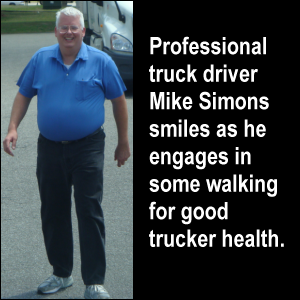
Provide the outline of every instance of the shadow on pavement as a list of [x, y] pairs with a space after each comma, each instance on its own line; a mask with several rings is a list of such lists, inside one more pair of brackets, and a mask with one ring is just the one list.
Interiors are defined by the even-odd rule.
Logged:
[[[46, 295], [38, 294], [36, 290], [32, 291], [13, 296], [8, 298], [4, 297], [2, 298], [1, 296], [1, 299], [46, 299], [52, 296], [53, 297], [54, 294], [50, 294]], [[56, 296], [54, 296], [56, 299], [60, 299], [59, 297], [60, 293], [63, 298], [61, 298], [62, 299], [64, 298], [71, 299], [77, 299], [79, 298], [75, 298], [68, 296], [70, 295], [62, 295], [62, 293], [66, 293], [66, 289], [62, 289], [55, 293]], [[81, 295], [82, 297], [83, 299], [83, 295]]]
[[8, 298], [4, 297], [2, 298], [1, 296], [1, 299], [42, 299], [46, 297], [42, 295], [38, 295], [37, 291], [29, 291], [31, 292], [22, 293], [18, 295], [13, 296]]

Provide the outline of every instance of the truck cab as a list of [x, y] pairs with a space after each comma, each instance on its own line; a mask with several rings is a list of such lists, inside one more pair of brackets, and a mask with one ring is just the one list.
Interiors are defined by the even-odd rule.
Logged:
[[78, 9], [83, 13], [86, 26], [86, 34], [83, 41], [88, 45], [92, 46], [108, 54], [115, 62], [119, 70], [121, 76], [124, 81], [129, 81], [133, 80], [133, 1], [76, 1], [76, 8]]

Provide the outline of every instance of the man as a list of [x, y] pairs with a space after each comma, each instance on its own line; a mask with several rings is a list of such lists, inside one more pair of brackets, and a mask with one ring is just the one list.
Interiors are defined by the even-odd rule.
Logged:
[[108, 299], [109, 295], [103, 286], [105, 278], [106, 265], [105, 252], [105, 229], [103, 213], [101, 206], [103, 191], [103, 172], [105, 133], [103, 129], [104, 117], [104, 98], [111, 99], [118, 132], [118, 145], [115, 152], [115, 158], [120, 168], [130, 156], [128, 137], [128, 116], [126, 100], [124, 94], [126, 88], [112, 59], [104, 53], [83, 43], [85, 32], [83, 14], [73, 7], [67, 7], [57, 13], [55, 33], [59, 44], [43, 48], [36, 52], [24, 70], [17, 84], [20, 88], [15, 99], [7, 136], [3, 143], [5, 152], [13, 156], [10, 146], [15, 149], [18, 138], [17, 129], [26, 113], [32, 97], [38, 96], [38, 123], [40, 134], [38, 142], [37, 176], [42, 206], [41, 211], [42, 223], [45, 245], [49, 261], [53, 268], [53, 275], [38, 287], [38, 292], [44, 294], [54, 293], [73, 284], [72, 272], [73, 266], [73, 242], [71, 216], [71, 193], [73, 184], [79, 228], [82, 268], [82, 277], [86, 286], [85, 299]]

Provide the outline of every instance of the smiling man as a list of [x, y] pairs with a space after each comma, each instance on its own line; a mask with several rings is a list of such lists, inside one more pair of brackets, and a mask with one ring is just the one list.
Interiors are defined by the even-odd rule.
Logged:
[[85, 32], [83, 14], [73, 7], [67, 7], [57, 13], [55, 33], [59, 44], [43, 48], [36, 52], [24, 70], [17, 83], [20, 88], [15, 99], [7, 136], [3, 143], [4, 149], [9, 155], [14, 156], [10, 148], [15, 149], [18, 137], [17, 129], [25, 115], [32, 98], [37, 94], [38, 102], [38, 125], [40, 132], [38, 143], [37, 176], [41, 201], [42, 226], [48, 259], [53, 268], [53, 275], [38, 287], [38, 292], [44, 294], [54, 293], [73, 284], [72, 272], [73, 268], [73, 240], [71, 214], [71, 194], [73, 185], [79, 228], [82, 269], [82, 277], [86, 286], [85, 299], [108, 299], [110, 296], [103, 286], [106, 272], [105, 241], [105, 230], [104, 217], [101, 205], [103, 192], [103, 174], [105, 135], [103, 127], [104, 119], [104, 98], [111, 99], [118, 132], [118, 144], [114, 155], [120, 168], [130, 156], [128, 136], [128, 116], [126, 100], [124, 94], [126, 88], [112, 59], [104, 53], [83, 43]]
[[59, 21], [55, 29], [55, 35], [57, 38], [62, 56], [65, 64], [72, 64], [81, 48], [83, 38], [85, 35], [86, 28], [83, 28], [83, 24], [80, 24], [80, 16], [72, 16], [61, 13]]

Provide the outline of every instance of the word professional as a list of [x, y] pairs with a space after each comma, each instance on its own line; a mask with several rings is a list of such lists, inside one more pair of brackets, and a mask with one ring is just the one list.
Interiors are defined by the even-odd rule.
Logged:
[[216, 55], [220, 54], [224, 55], [228, 54], [233, 55], [239, 54], [242, 55], [246, 54], [247, 55], [266, 55], [266, 37], [263, 37], [262, 42], [258, 41], [255, 41], [251, 43], [247, 41], [243, 41], [237, 42], [233, 41], [227, 42], [225, 37], [222, 38], [222, 43], [215, 41], [211, 42], [203, 41], [200, 43], [194, 42], [196, 41], [189, 42], [189, 37], [184, 37], [182, 42], [174, 41], [175, 42], [165, 41], [163, 43], [160, 37], [150, 37], [150, 54], [153, 55], [154, 53], [154, 49], [158, 49], [162, 47], [163, 51], [163, 55], [167, 55], [171, 52], [174, 56], [183, 53], [185, 56], [187, 53], [187, 47], [189, 53], [193, 55], [201, 54], [206, 55], [210, 54]]

